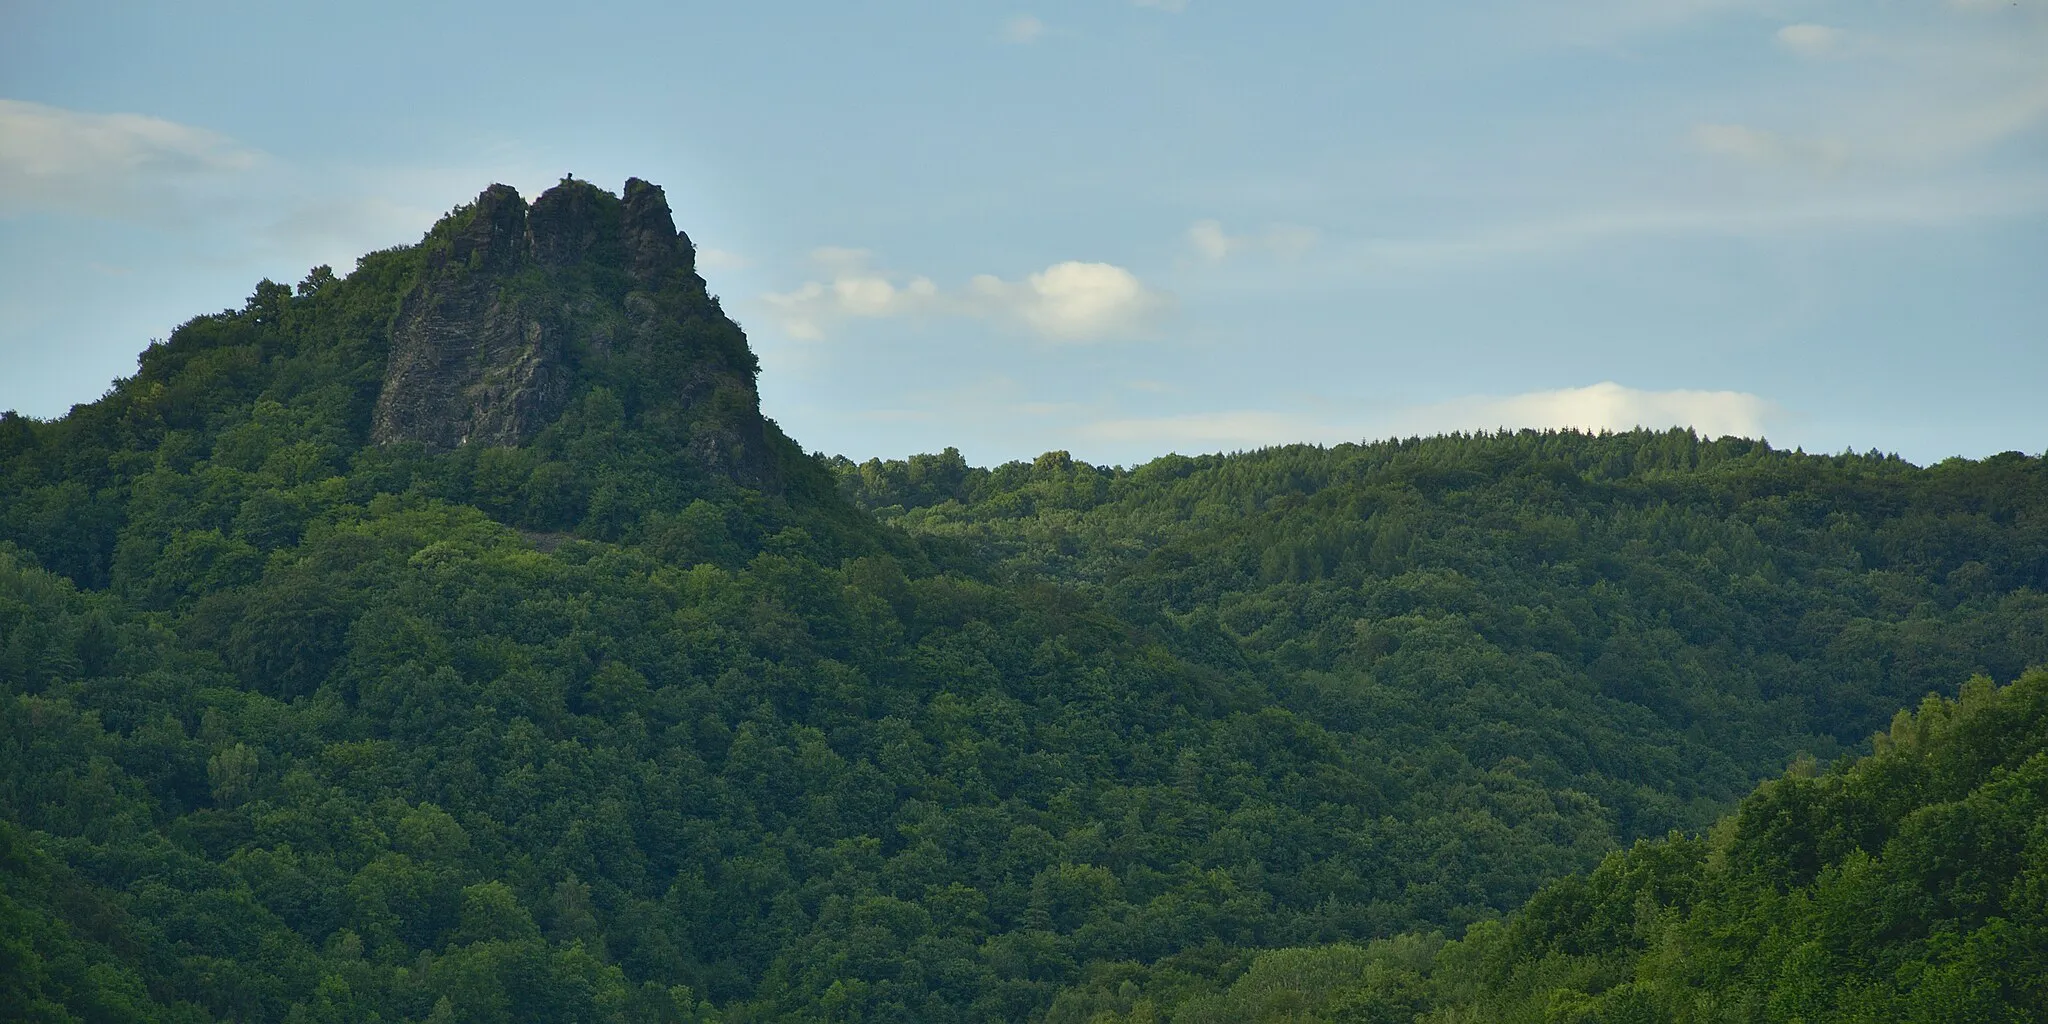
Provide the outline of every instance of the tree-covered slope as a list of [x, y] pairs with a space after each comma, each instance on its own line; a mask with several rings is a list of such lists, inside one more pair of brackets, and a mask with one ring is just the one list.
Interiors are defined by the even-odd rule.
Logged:
[[1878, 735], [1876, 753], [1818, 774], [1804, 769], [1762, 786], [1707, 834], [1645, 841], [1608, 857], [1594, 872], [1551, 883], [1506, 921], [1474, 926], [1460, 942], [1425, 933], [1382, 942], [1267, 952], [1225, 968], [1225, 985], [1166, 966], [1102, 965], [1094, 982], [1063, 994], [1048, 1020], [1097, 1024], [1317, 1022], [1703, 1022], [2024, 1022], [2048, 1016], [2048, 671], [2034, 670], [2002, 691], [1981, 676], [1963, 687], [1958, 701], [1931, 698]]
[[0, 1016], [42, 1020], [1027, 1020], [1110, 964], [1156, 964], [1221, 979], [1246, 953], [1485, 922], [1635, 839], [1702, 825], [1802, 752], [1831, 758], [1899, 707], [1981, 669], [2003, 680], [2048, 657], [2048, 470], [2022, 456], [1920, 469], [1879, 457], [1814, 457], [1686, 434], [1516, 435], [1163, 460], [1125, 472], [1052, 457], [982, 472], [946, 456], [855, 468], [805, 454], [759, 414], [745, 339], [709, 295], [653, 186], [630, 182], [623, 197], [569, 180], [530, 203], [498, 186], [405, 246], [183, 325], [101, 400], [54, 421], [0, 418]]
[[[1469, 757], [1529, 756], [1539, 773], [1577, 774], [1640, 835], [1702, 821], [1661, 794], [1733, 800], [1768, 766], [1806, 750], [1829, 756], [1882, 727], [1896, 709], [1979, 671], [2007, 681], [2048, 654], [2048, 461], [2012, 454], [1921, 468], [1881, 455], [1813, 456], [1732, 437], [1711, 441], [1683, 431], [1605, 435], [1527, 432], [1160, 459], [1132, 469], [1087, 466], [1058, 453], [989, 470], [970, 468], [955, 453], [836, 467], [850, 497], [913, 534], [993, 561], [1003, 579], [1056, 579], [1096, 596], [1128, 622], [1219, 632], [1270, 676], [1325, 681], [1345, 693], [1429, 707]], [[1607, 726], [1667, 737], [1648, 758]]]

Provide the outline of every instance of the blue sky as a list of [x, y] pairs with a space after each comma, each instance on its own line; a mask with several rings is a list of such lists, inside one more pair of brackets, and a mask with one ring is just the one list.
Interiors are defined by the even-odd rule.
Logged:
[[866, 458], [957, 446], [981, 463], [1065, 448], [1091, 461], [1129, 463], [1160, 454], [1502, 426], [1690, 424], [1820, 450], [1884, 448], [1921, 462], [2048, 445], [2048, 0], [1476, 0], [1460, 4], [1085, 0], [992, 4], [966, 2], [153, 4], [0, 0], [0, 405], [47, 417], [97, 396], [146, 343], [193, 314], [238, 305], [262, 276], [292, 282], [320, 262], [346, 273], [361, 252], [414, 241], [437, 216], [499, 180], [532, 195], [568, 172], [616, 189], [629, 174], [664, 184], [707, 278], [762, 354], [765, 410], [807, 447]]

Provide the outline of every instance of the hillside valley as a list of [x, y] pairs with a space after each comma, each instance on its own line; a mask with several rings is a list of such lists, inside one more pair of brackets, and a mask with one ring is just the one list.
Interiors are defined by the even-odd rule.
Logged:
[[2019, 452], [1919, 466], [1882, 453], [1813, 454], [1684, 430], [1493, 432], [1091, 465], [1064, 453], [976, 468], [954, 451], [864, 462], [808, 452], [762, 413], [748, 340], [709, 290], [659, 187], [632, 178], [619, 194], [570, 178], [530, 200], [495, 184], [421, 238], [191, 320], [141, 353], [136, 373], [60, 419], [0, 416], [0, 1015], [32, 1021], [1295, 1021], [2039, 1019], [2048, 924], [2048, 464]]

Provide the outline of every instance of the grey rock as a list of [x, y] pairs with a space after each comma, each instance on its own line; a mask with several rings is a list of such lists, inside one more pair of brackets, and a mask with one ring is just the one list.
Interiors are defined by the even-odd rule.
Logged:
[[501, 445], [521, 443], [560, 412], [569, 378], [557, 337], [539, 319], [523, 316], [498, 296], [498, 274], [519, 269], [528, 251], [527, 206], [512, 187], [494, 184], [479, 197], [471, 217], [402, 303], [394, 323], [385, 381], [373, 418], [372, 437], [376, 442], [418, 441], [438, 451], [470, 443]]
[[394, 316], [384, 382], [373, 414], [372, 439], [378, 443], [418, 442], [437, 452], [471, 444], [510, 446], [525, 444], [559, 417], [589, 374], [629, 380], [641, 416], [661, 427], [693, 462], [753, 486], [773, 487], [777, 476], [768, 423], [759, 414], [754, 361], [737, 326], [724, 316], [694, 271], [694, 246], [675, 227], [663, 190], [637, 178], [628, 180], [622, 197], [569, 178], [528, 204], [509, 186], [493, 185], [429, 237], [420, 276]]
[[629, 267], [637, 281], [656, 281], [677, 268], [694, 273], [694, 246], [675, 227], [670, 209], [661, 188], [637, 178], [628, 178], [624, 187], [621, 221], [622, 238]]

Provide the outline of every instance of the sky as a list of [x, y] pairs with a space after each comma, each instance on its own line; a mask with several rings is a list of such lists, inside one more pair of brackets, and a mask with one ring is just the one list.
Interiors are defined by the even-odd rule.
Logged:
[[1507, 427], [1689, 427], [1819, 451], [1882, 449], [1922, 463], [2048, 445], [2048, 0], [1472, 0], [1456, 4], [1187, 0], [558, 3], [178, 3], [0, 0], [0, 407], [52, 418], [134, 371], [137, 352], [193, 315], [239, 306], [262, 277], [293, 283], [320, 263], [346, 274], [360, 253], [415, 242], [435, 219], [497, 181], [534, 195], [569, 173], [617, 190], [629, 175], [663, 184], [710, 285], [761, 354], [763, 410], [807, 448], [865, 459], [957, 447], [979, 465], [1064, 449], [1095, 463], [1133, 464], [1161, 455]]

